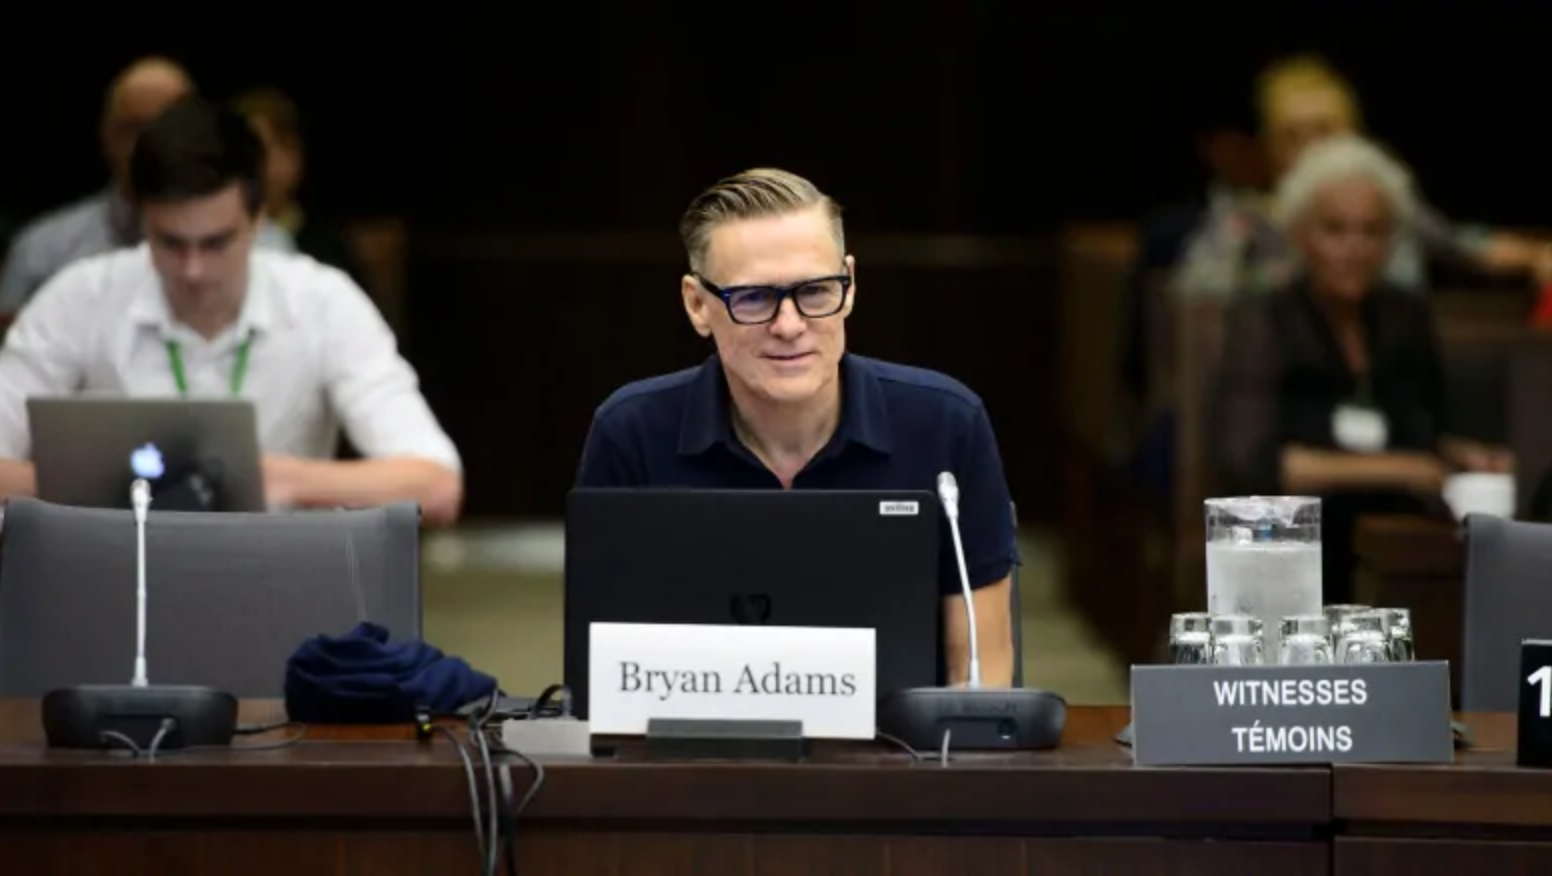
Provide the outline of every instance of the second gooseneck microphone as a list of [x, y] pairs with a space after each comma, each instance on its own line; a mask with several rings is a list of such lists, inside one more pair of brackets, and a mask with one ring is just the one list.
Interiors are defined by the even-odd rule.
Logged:
[[973, 593], [969, 581], [959, 521], [959, 488], [953, 472], [944, 471], [937, 476], [937, 490], [950, 526], [969, 629], [969, 688], [981, 688], [981, 677], [977, 623]]

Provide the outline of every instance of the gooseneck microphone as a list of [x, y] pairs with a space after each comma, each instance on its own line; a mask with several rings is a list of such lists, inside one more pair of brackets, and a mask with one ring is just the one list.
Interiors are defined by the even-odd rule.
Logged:
[[981, 688], [980, 658], [977, 623], [973, 594], [968, 575], [959, 522], [959, 491], [957, 480], [952, 472], [944, 471], [939, 474], [937, 480], [938, 494], [950, 526], [957, 564], [957, 568], [969, 627], [969, 688]]
[[146, 659], [146, 617], [147, 595], [146, 570], [146, 522], [151, 501], [151, 491], [149, 483], [144, 478], [136, 478], [131, 487], [131, 502], [136, 528], [136, 563], [137, 641], [132, 686], [142, 688], [148, 686]]
[[[883, 692], [876, 717], [882, 734], [904, 743], [917, 752], [943, 750], [945, 759], [950, 748], [966, 750], [1049, 749], [1059, 745], [1066, 718], [1066, 701], [1056, 693], [1024, 688], [983, 687], [980, 666], [980, 646], [973, 590], [968, 574], [960, 523], [960, 490], [955, 474], [944, 470], [936, 479], [938, 497], [949, 526], [969, 630], [969, 678], [967, 687], [927, 687]], [[1012, 520], [1012, 505], [1005, 510]], [[1021, 623], [1016, 616], [1010, 622]]]
[[[147, 675], [146, 642], [148, 597], [146, 532], [152, 499], [150, 482], [139, 476], [130, 486], [130, 504], [135, 528], [136, 556], [136, 642], [133, 675], [130, 684], [79, 683], [50, 691], [43, 697], [41, 712], [47, 743], [54, 748], [123, 748], [154, 759], [159, 750], [228, 745], [236, 732], [238, 701], [233, 694], [198, 685], [150, 685]], [[123, 585], [109, 579], [98, 584], [106, 590]]]

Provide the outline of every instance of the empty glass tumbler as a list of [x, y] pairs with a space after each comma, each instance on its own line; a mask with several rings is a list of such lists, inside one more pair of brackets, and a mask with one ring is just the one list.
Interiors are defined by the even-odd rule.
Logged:
[[1283, 617], [1320, 614], [1322, 601], [1320, 499], [1311, 497], [1251, 497], [1210, 499], [1206, 501], [1206, 551], [1208, 610], [1214, 615], [1250, 615], [1260, 618], [1268, 640], [1268, 652], [1275, 657], [1278, 652], [1279, 623]]
[[1337, 662], [1347, 664], [1380, 663], [1391, 662], [1392, 649], [1387, 619], [1384, 613], [1373, 610], [1354, 614], [1346, 618], [1343, 628], [1333, 634]]
[[1374, 610], [1371, 606], [1356, 604], [1337, 604], [1325, 606], [1322, 611], [1329, 624], [1329, 632], [1334, 644], [1337, 637], [1341, 635], [1348, 627], [1350, 618], [1355, 615]]
[[1170, 661], [1175, 664], [1213, 664], [1213, 645], [1210, 616], [1206, 613], [1180, 613], [1172, 616], [1170, 631]]
[[1249, 615], [1213, 615], [1211, 624], [1214, 653], [1214, 663], [1220, 665], [1261, 665], [1265, 663], [1264, 626], [1260, 618]]
[[1280, 627], [1280, 649], [1278, 653], [1278, 663], [1286, 665], [1324, 665], [1333, 663], [1333, 653], [1329, 623], [1323, 614], [1286, 617], [1282, 619]]
[[1412, 662], [1415, 658], [1410, 610], [1402, 608], [1377, 609], [1385, 618], [1390, 646], [1391, 662]]

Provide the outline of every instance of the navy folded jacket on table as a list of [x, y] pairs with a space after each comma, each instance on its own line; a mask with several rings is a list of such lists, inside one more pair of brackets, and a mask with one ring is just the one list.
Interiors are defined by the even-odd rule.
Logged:
[[497, 680], [470, 667], [464, 660], [443, 654], [439, 649], [420, 641], [390, 642], [387, 629], [366, 621], [341, 637], [318, 636], [306, 640], [287, 662], [284, 689], [288, 717], [294, 721], [319, 724], [403, 723], [413, 721], [418, 713], [450, 716], [469, 703], [489, 697], [497, 690]]

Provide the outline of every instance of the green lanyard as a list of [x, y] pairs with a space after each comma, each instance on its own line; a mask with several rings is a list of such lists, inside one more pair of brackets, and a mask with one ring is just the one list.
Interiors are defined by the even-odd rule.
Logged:
[[[230, 380], [231, 393], [234, 397], [239, 395], [246, 375], [252, 338], [251, 332], [237, 349], [236, 358]], [[166, 346], [171, 367], [180, 396], [188, 397], [188, 387], [179, 343], [174, 340], [166, 340]]]

